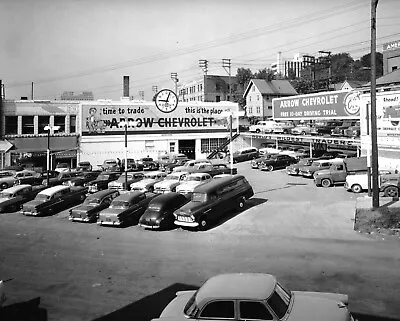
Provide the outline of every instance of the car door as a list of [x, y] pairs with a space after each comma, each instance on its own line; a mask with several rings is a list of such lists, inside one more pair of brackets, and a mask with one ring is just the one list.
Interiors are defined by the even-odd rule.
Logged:
[[205, 305], [202, 309], [199, 314], [199, 320], [236, 320], [236, 315], [235, 300], [213, 300]]
[[333, 182], [345, 182], [347, 174], [344, 168], [344, 164], [337, 164], [336, 166], [335, 164], [336, 170], [332, 171], [332, 176]]
[[238, 320], [244, 321], [251, 320], [274, 320], [274, 319], [273, 315], [264, 302], [258, 301], [242, 300], [238, 302], [238, 309], [239, 311]]

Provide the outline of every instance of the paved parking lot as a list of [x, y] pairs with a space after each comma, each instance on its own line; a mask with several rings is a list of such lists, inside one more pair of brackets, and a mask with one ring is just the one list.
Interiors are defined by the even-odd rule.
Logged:
[[250, 169], [249, 163], [236, 164], [240, 173], [245, 175], [254, 187], [255, 194], [242, 213], [233, 213], [225, 222], [220, 222], [206, 232], [193, 232], [180, 229], [160, 232], [146, 231], [136, 226], [123, 229], [100, 227], [95, 224], [69, 223], [66, 211], [50, 217], [25, 217], [18, 214], [0, 214], [0, 279], [16, 278], [8, 284], [8, 305], [40, 297], [42, 307], [47, 310], [48, 320], [148, 320], [157, 316], [176, 291], [196, 287], [212, 275], [228, 272], [263, 272], [275, 274], [292, 289], [338, 292], [350, 294], [350, 310], [361, 314], [361, 321], [377, 315], [395, 317], [400, 315], [398, 300], [400, 293], [400, 252], [398, 243], [373, 240], [354, 232], [352, 228], [356, 195], [347, 192], [340, 186], [327, 189], [314, 187], [312, 180], [288, 176], [283, 171], [265, 172]]

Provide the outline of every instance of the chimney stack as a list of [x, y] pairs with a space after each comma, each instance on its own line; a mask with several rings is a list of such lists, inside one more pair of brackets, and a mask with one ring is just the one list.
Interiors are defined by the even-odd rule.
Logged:
[[130, 97], [129, 92], [129, 76], [123, 76], [123, 97], [128, 97], [128, 98]]

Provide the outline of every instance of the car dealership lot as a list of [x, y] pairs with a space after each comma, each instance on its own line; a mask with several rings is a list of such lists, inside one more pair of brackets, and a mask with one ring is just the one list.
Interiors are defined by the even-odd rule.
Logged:
[[253, 186], [255, 195], [246, 205], [246, 210], [240, 213], [233, 213], [231, 217], [204, 232], [196, 232], [179, 229], [160, 232], [144, 230], [137, 226], [125, 228], [100, 227], [95, 224], [73, 223], [68, 220], [68, 210], [49, 217], [26, 217], [17, 213], [0, 215], [0, 279], [16, 278], [7, 284], [8, 304], [40, 297], [42, 307], [47, 310], [49, 320], [149, 320], [156, 317], [176, 291], [199, 285], [212, 275], [228, 272], [264, 272], [274, 274], [292, 289], [349, 293], [350, 299], [350, 311], [369, 315], [398, 316], [398, 298], [400, 294], [400, 256], [398, 243], [373, 240], [352, 230], [356, 194], [349, 193], [341, 186], [329, 188], [317, 188], [311, 179], [288, 176], [284, 171], [262, 172], [250, 168], [248, 162], [237, 164], [239, 173], [245, 175]]

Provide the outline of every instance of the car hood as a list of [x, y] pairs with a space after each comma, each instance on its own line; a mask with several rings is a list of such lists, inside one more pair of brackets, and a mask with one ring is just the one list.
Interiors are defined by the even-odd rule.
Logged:
[[[181, 291], [176, 293], [176, 297], [172, 300], [162, 312], [160, 316], [160, 318], [181, 317], [183, 321], [184, 320], [186, 319], [183, 313], [184, 308], [187, 303], [196, 291]], [[176, 320], [176, 318], [173, 319]]]
[[173, 170], [175, 172], [177, 172], [185, 170], [186, 167], [184, 166], [176, 166], [178, 167], [174, 167]]
[[147, 209], [143, 215], [142, 214], [141, 221], [150, 221], [155, 220], [164, 216], [165, 214], [165, 212], [163, 211], [157, 211], [148, 209], [148, 211]]
[[182, 188], [192, 188], [197, 186], [203, 183], [202, 181], [189, 181], [191, 182], [186, 182], [182, 184], [179, 185], [180, 190]]
[[28, 202], [24, 204], [23, 203], [23, 207], [24, 209], [29, 208], [34, 208], [46, 202], [48, 200], [38, 200], [34, 199], [34, 200]]
[[179, 181], [171, 180], [165, 180], [161, 182], [160, 182], [155, 185], [155, 188], [163, 188], [172, 187], [178, 185], [179, 185]]
[[196, 202], [190, 201], [175, 211], [176, 214], [185, 216], [186, 215], [190, 215], [198, 210], [199, 210], [202, 212], [203, 212], [205, 207], [203, 202]]
[[347, 308], [348, 300], [348, 296], [343, 294], [329, 293], [306, 292], [295, 291], [291, 293], [294, 295], [294, 302], [289, 314], [288, 321], [294, 320], [299, 321], [313, 320], [340, 321], [349, 321], [349, 313]]
[[323, 169], [316, 171], [320, 174], [330, 174], [331, 172], [331, 170], [329, 169]]
[[71, 212], [82, 213], [86, 213], [94, 210], [99, 204], [94, 204], [92, 205], [88, 204], [83, 204], [71, 210]]
[[300, 167], [300, 170], [307, 171], [307, 170], [314, 171], [320, 169], [321, 169], [321, 167], [313, 166], [304, 166]]
[[111, 216], [120, 214], [128, 209], [124, 208], [110, 208], [110, 207], [106, 209], [101, 211], [99, 214], [100, 215], [106, 215]]
[[145, 179], [134, 183], [133, 182], [131, 186], [144, 187], [148, 185], [153, 184], [159, 181], [158, 179]]
[[13, 198], [0, 198], [0, 204], [6, 203]]

